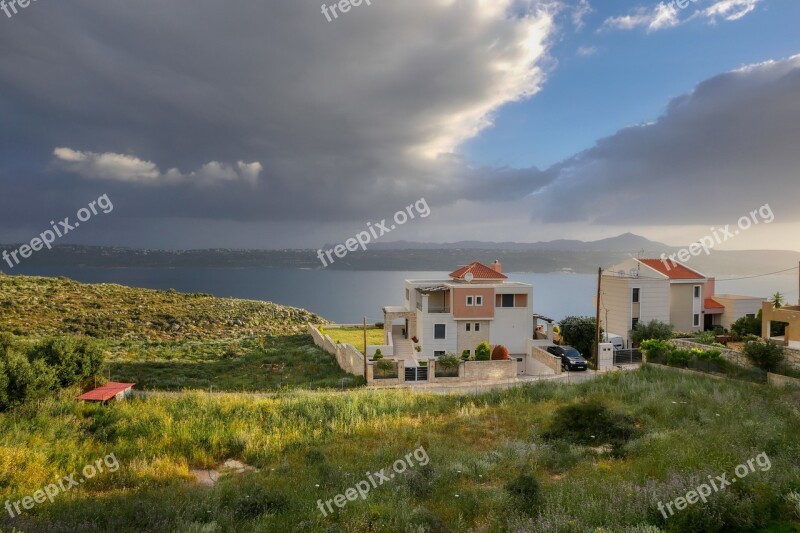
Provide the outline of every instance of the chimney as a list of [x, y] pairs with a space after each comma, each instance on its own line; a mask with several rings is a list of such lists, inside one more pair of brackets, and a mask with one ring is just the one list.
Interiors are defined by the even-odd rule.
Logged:
[[498, 273], [502, 273], [502, 267], [501, 263], [497, 260], [496, 260], [492, 263], [491, 267], [494, 271]]

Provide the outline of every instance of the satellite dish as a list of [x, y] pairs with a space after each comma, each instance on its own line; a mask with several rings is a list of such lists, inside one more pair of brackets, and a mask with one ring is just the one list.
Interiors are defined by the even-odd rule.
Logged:
[[636, 279], [639, 277], [639, 273], [638, 269], [631, 269], [630, 274], [632, 278]]
[[471, 272], [467, 272], [464, 277], [465, 281], [469, 282], [473, 281], [474, 277], [474, 276]]

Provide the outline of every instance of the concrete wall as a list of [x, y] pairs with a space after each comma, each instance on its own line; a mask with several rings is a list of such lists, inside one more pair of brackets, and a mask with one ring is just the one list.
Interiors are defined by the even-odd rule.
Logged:
[[317, 346], [335, 356], [338, 364], [344, 371], [357, 376], [364, 376], [364, 357], [362, 353], [353, 346], [349, 344], [337, 344], [332, 340], [330, 336], [321, 334], [315, 325], [309, 324], [308, 331]]
[[[458, 329], [457, 324], [452, 315], [446, 314], [430, 314], [428, 315], [421, 315], [424, 317], [420, 325], [421, 334], [419, 338], [422, 349], [421, 355], [433, 356], [435, 351], [443, 351], [446, 353], [455, 353], [457, 349], [457, 343]], [[434, 324], [445, 324], [446, 328], [446, 339], [434, 339]]]
[[520, 308], [497, 308], [495, 314], [495, 319], [491, 324], [490, 344], [494, 345], [501, 344], [505, 346], [509, 349], [510, 354], [524, 354], [527, 352], [526, 347], [526, 340], [533, 336], [532, 310], [528, 307], [522, 307]]
[[771, 373], [768, 373], [768, 383], [771, 385], [780, 387], [781, 386], [792, 386], [800, 388], [800, 379], [790, 377]]
[[731, 325], [739, 319], [749, 314], [757, 315], [762, 306], [763, 298], [750, 298], [746, 299], [729, 297], [725, 295], [715, 295], [714, 299], [725, 306], [725, 311], [719, 317], [719, 325], [726, 329], [730, 329]]

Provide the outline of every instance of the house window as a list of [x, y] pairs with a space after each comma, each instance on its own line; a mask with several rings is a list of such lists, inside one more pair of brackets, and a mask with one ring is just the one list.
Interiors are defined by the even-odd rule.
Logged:
[[747, 314], [745, 315], [747, 319], [755, 319], [756, 317], [756, 315], [754, 314]]
[[694, 298], [700, 298], [700, 291], [701, 287], [698, 285], [696, 286], [694, 286]]
[[483, 296], [476, 296], [475, 299], [476, 303], [474, 304], [477, 306], [482, 306], [483, 304]]
[[693, 323], [694, 327], [699, 327], [700, 325], [700, 314], [694, 314], [693, 317]]
[[499, 307], [508, 308], [514, 308], [514, 294], [501, 294], [500, 297], [500, 303]]
[[434, 339], [445, 339], [446, 337], [446, 325], [444, 324], [435, 324], [434, 327]]
[[631, 329], [633, 330], [637, 326], [639, 322], [639, 318], [632, 318], [631, 323]]
[[467, 296], [466, 299], [466, 305], [469, 306], [473, 306], [474, 304], [474, 297], [472, 296]]
[[640, 301], [640, 288], [633, 288], [632, 291], [632, 303], [639, 303]]
[[471, 331], [471, 323], [467, 322], [466, 325], [466, 331], [469, 332]]
[[475, 323], [474, 331], [477, 332], [481, 331], [480, 330], [480, 323]]
[[440, 357], [445, 355], [445, 351], [441, 350], [442, 351], [434, 351], [434, 356], [436, 357]]

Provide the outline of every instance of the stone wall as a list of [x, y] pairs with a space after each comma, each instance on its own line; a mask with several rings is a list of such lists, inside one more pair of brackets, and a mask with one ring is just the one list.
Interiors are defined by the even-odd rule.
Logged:
[[679, 348], [686, 349], [699, 349], [704, 350], [715, 349], [721, 352], [722, 357], [735, 364], [746, 367], [751, 366], [744, 354], [730, 349], [710, 346], [695, 342], [688, 339], [673, 339], [670, 342]]
[[780, 387], [781, 386], [791, 385], [796, 387], [800, 387], [800, 379], [790, 377], [771, 373], [768, 373], [768, 381], [770, 385], [776, 386]]
[[339, 365], [344, 371], [357, 376], [364, 376], [364, 357], [362, 353], [351, 344], [337, 344], [332, 340], [330, 336], [320, 333], [316, 326], [309, 324], [308, 331], [316, 345], [335, 357]]
[[467, 361], [463, 363], [463, 376], [459, 380], [463, 382], [480, 381], [487, 381], [509, 379], [513, 379], [517, 377], [517, 361], [513, 360], [491, 361]]
[[552, 355], [544, 349], [537, 346], [531, 346], [530, 351], [531, 357], [539, 362], [544, 364], [553, 370], [556, 374], [560, 374], [562, 371], [561, 359]]

